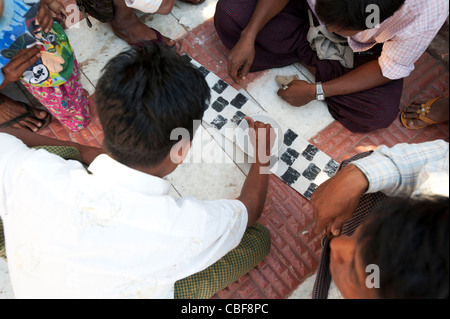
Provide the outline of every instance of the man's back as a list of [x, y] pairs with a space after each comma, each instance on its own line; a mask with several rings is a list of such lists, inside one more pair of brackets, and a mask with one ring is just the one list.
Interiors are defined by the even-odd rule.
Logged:
[[0, 134], [1, 144], [7, 146], [0, 156], [0, 172], [2, 183], [0, 194], [0, 212], [5, 228], [8, 261], [13, 288], [16, 298], [173, 298], [173, 282], [205, 269], [239, 244], [247, 224], [246, 207], [239, 201], [230, 200], [203, 202], [193, 199], [174, 199], [169, 196], [170, 183], [163, 179], [140, 172], [123, 165], [106, 155], [99, 155], [89, 167], [89, 173], [78, 161], [66, 161], [43, 150], [37, 151], [28, 149], [22, 142], [6, 134]]

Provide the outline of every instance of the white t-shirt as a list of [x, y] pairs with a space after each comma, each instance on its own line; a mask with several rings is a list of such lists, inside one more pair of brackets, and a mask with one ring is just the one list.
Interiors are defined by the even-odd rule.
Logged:
[[14, 293], [17, 298], [173, 298], [174, 283], [211, 265], [239, 244], [245, 231], [248, 217], [245, 206], [238, 200], [199, 201], [193, 198], [175, 199], [169, 196], [170, 183], [166, 180], [146, 174], [123, 165], [106, 155], [99, 155], [89, 167], [90, 175], [78, 161], [67, 161], [44, 150], [29, 149], [19, 139], [0, 132], [0, 215], [3, 221], [9, 270]]
[[129, 7], [140, 10], [141, 11], [147, 13], [155, 13], [160, 7], [163, 1], [164, 0], [125, 0], [126, 5]]

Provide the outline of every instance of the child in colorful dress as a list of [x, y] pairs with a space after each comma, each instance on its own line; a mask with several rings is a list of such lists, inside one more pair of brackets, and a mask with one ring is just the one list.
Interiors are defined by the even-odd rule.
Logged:
[[[61, 25], [56, 22], [52, 23], [51, 11], [59, 14], [64, 13], [64, 7], [56, 0], [0, 0], [3, 4], [3, 13], [0, 19], [0, 70], [4, 68], [20, 51], [36, 46], [39, 50], [37, 62], [21, 75], [21, 80], [24, 85], [46, 108], [53, 116], [72, 131], [78, 131], [86, 127], [89, 123], [89, 102], [85, 91], [79, 81], [80, 75], [78, 64], [68, 38]], [[15, 81], [7, 76], [4, 69], [0, 74], [0, 85]], [[38, 21], [37, 17], [41, 17], [42, 21]], [[45, 15], [40, 11], [46, 11]]]

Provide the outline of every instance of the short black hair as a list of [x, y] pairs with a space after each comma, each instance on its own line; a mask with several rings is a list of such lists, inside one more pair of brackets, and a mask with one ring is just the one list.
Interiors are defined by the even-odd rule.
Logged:
[[370, 10], [366, 12], [370, 5], [374, 5], [378, 6], [380, 14], [379, 21], [380, 24], [391, 16], [404, 4], [405, 0], [317, 0], [315, 7], [316, 14], [325, 25], [337, 26], [343, 29], [356, 30], [365, 30], [370, 28], [366, 21], [370, 14]]
[[104, 147], [118, 161], [128, 166], [137, 167], [150, 167], [159, 164], [169, 153], [171, 149], [179, 140], [170, 140], [171, 131], [177, 128], [183, 128], [189, 130], [191, 141], [195, 132], [194, 120], [201, 120], [209, 104], [210, 96], [210, 89], [203, 75], [196, 67], [191, 64], [186, 56], [180, 56], [172, 49], [160, 44], [151, 42], [145, 42], [119, 54], [108, 62], [97, 85], [95, 94], [98, 116], [104, 132]]
[[376, 208], [367, 221], [362, 224], [357, 239], [361, 258], [364, 265], [377, 264], [380, 271], [380, 287], [376, 290], [378, 297], [385, 299], [445, 299], [449, 297], [449, 200], [446, 196], [426, 199], [418, 199], [414, 200], [394, 198]]

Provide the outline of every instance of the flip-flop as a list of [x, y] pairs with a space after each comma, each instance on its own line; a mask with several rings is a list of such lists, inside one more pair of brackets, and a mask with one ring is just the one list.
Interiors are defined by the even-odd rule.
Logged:
[[0, 124], [0, 128], [6, 128], [20, 122], [29, 117], [32, 117], [39, 121], [43, 121], [43, 124], [38, 130], [33, 132], [38, 132], [49, 125], [52, 119], [52, 118], [49, 112], [46, 117], [44, 119], [40, 119], [35, 116], [30, 106], [27, 104], [23, 102], [18, 102], [23, 105], [26, 111], [25, 113], [14, 118], [2, 124]]
[[197, 2], [192, 2], [188, 0], [179, 0], [182, 2], [187, 3], [193, 5], [199, 5], [205, 2], [205, 0], [201, 0]]
[[[405, 111], [402, 112], [400, 116], [401, 121], [404, 126], [409, 129], [416, 130], [424, 128], [430, 125], [441, 123], [442, 122], [435, 121], [427, 117], [426, 116], [426, 115], [431, 113], [431, 108], [432, 104], [442, 97], [438, 97], [428, 101], [424, 104], [421, 105], [421, 109], [417, 110], [417, 114], [419, 114], [418, 118], [414, 119], [410, 119], [404, 118]], [[412, 127], [408, 126], [408, 122], [411, 120], [420, 120], [426, 123], [428, 124], [418, 127]], [[406, 110], [409, 106], [405, 108]]]

